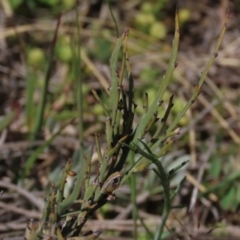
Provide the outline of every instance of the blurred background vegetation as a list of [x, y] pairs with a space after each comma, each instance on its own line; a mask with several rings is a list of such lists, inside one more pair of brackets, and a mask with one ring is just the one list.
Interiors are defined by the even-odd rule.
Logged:
[[[169, 121], [173, 119], [186, 103], [214, 47], [224, 22], [227, 8], [230, 8], [230, 21], [214, 66], [212, 67], [198, 99], [180, 122], [181, 129], [179, 139], [166, 159], [178, 161], [189, 160], [188, 169], [184, 169], [176, 175], [172, 185], [177, 184], [182, 176], [186, 175], [186, 181], [175, 203], [185, 207], [173, 211], [167, 223], [168, 228], [174, 228], [184, 236], [192, 235], [197, 239], [214, 228], [213, 236], [222, 235], [239, 237], [240, 169], [240, 154], [239, 150], [240, 138], [240, 87], [240, 40], [239, 36], [240, 0], [230, 1], [226, 0], [212, 1], [207, 0], [197, 1], [184, 0], [179, 2], [162, 0], [155, 1], [125, 0], [123, 1], [109, 1], [121, 34], [126, 27], [130, 30], [128, 46], [130, 63], [135, 83], [135, 94], [137, 98], [137, 112], [140, 118], [143, 112], [142, 100], [146, 91], [151, 101], [157, 90], [156, 86], [165, 72], [169, 58], [174, 30], [174, 19], [176, 4], [178, 4], [181, 36], [177, 60], [178, 64], [162, 105], [167, 107], [169, 97], [174, 93], [174, 106]], [[75, 16], [76, 6], [75, 0], [2, 0], [0, 8], [0, 127], [0, 187], [5, 190], [0, 203], [0, 239], [24, 235], [26, 223], [30, 218], [39, 219], [41, 207], [50, 182], [57, 181], [60, 171], [69, 158], [73, 159], [78, 157], [78, 139], [76, 97], [74, 86], [74, 58], [72, 50], [77, 29]], [[81, 46], [82, 50], [80, 67], [83, 81], [84, 107], [83, 117], [84, 129], [84, 145], [88, 147], [94, 145], [94, 133], [104, 134], [105, 117], [103, 111], [91, 93], [92, 88], [104, 99], [104, 90], [110, 86], [109, 59], [117, 38], [115, 28], [107, 2], [82, 0], [77, 5], [80, 24]], [[91, 223], [104, 231], [100, 239], [131, 239], [132, 223], [129, 196], [129, 187], [126, 183], [117, 193], [118, 197], [115, 202], [107, 204], [97, 212], [87, 227], [91, 227]], [[162, 198], [162, 190], [152, 171], [145, 171], [137, 176], [137, 188], [139, 192], [137, 200], [141, 216], [149, 225], [159, 223]], [[47, 73], [49, 78], [43, 122], [40, 129], [36, 128], [37, 112]], [[51, 54], [54, 32], [61, 13], [61, 22], [54, 50]], [[57, 133], [47, 146], [36, 154], [36, 148], [41, 146], [55, 133]], [[139, 226], [139, 239], [146, 239], [145, 231]], [[52, 56], [53, 58], [50, 70], [46, 69]]]

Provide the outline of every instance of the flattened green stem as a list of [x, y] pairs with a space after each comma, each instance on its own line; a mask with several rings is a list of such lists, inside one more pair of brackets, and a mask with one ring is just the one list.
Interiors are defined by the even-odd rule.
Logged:
[[108, 152], [108, 158], [109, 158], [121, 147], [121, 143], [124, 142], [125, 142], [125, 141], [128, 137], [128, 135], [127, 135], [123, 137], [118, 141], [118, 143], [111, 149], [112, 150]]
[[151, 128], [156, 122], [158, 120], [157, 116], [157, 112], [155, 113], [154, 113], [153, 117], [152, 117], [147, 125], [145, 130], [144, 133], [149, 131]]
[[148, 104], [149, 106], [148, 97], [148, 93], [145, 93], [144, 96], [143, 108], [145, 113], [148, 111]]
[[105, 113], [106, 117], [110, 117], [110, 115], [106, 107], [103, 102], [102, 102], [100, 98], [95, 90], [92, 90], [92, 92], [97, 101], [101, 106]]
[[171, 203], [173, 199], [179, 190], [184, 180], [181, 181], [179, 187], [177, 188], [172, 196], [170, 196], [170, 183], [171, 175], [187, 163], [185, 162], [184, 162], [177, 166], [168, 173], [165, 170], [163, 166], [159, 160], [157, 155], [154, 155], [151, 151], [147, 144], [140, 140], [140, 141], [144, 146], [148, 153], [146, 153], [138, 147], [138, 148], [137, 152], [151, 161], [152, 163], [156, 165], [157, 169], [153, 169], [161, 181], [163, 187], [164, 201], [164, 207], [162, 221], [156, 232], [155, 237], [154, 235], [154, 240], [160, 240], [164, 229], [164, 227], [168, 217], [171, 210]]
[[90, 151], [90, 152], [86, 158], [82, 158], [80, 170], [77, 175], [77, 179], [72, 192], [69, 196], [60, 203], [58, 209], [58, 215], [60, 216], [65, 213], [68, 208], [72, 205], [74, 201], [78, 199], [81, 190], [84, 182], [85, 176], [86, 178], [85, 174], [87, 170], [87, 166], [88, 166], [91, 160], [92, 155], [92, 151]]
[[200, 92], [199, 86], [197, 86], [199, 85], [195, 86], [192, 97], [191, 98], [184, 107], [182, 111], [178, 113], [173, 122], [169, 127], [166, 132], [168, 133], [172, 131], [176, 127], [180, 120], [185, 114], [192, 104], [193, 104], [197, 97]]
[[[154, 171], [160, 179], [163, 187], [164, 201], [164, 207], [162, 221], [156, 232], [155, 237], [154, 235], [154, 240], [160, 240], [164, 229], [165, 224], [169, 215], [171, 208], [171, 202], [176, 195], [180, 188], [184, 180], [181, 181], [179, 187], [177, 188], [172, 196], [170, 196], [170, 179], [171, 175], [168, 174], [163, 167], [157, 156], [152, 153], [150, 148], [147, 145], [147, 144], [140, 140], [140, 141], [144, 146], [147, 151], [147, 152], [144, 151], [136, 145], [130, 145], [129, 147], [132, 151], [137, 152], [144, 157], [148, 159], [154, 164], [156, 165], [157, 169], [153, 169]], [[184, 162], [178, 166], [171, 171], [170, 170], [171, 174], [179, 169], [184, 165], [187, 163], [185, 162]]]
[[172, 139], [168, 139], [170, 140], [167, 140], [165, 144], [163, 146], [156, 154], [157, 157], [159, 158], [165, 155], [167, 152], [172, 146], [174, 142], [174, 140]]
[[148, 152], [149, 153], [146, 153], [138, 147], [138, 152], [142, 155], [149, 159], [152, 163], [156, 165], [157, 169], [153, 169], [160, 179], [163, 187], [164, 201], [164, 208], [163, 213], [162, 222], [156, 233], [154, 237], [154, 240], [160, 240], [165, 224], [171, 209], [170, 187], [170, 178], [168, 174], [163, 167], [157, 156], [152, 153], [151, 155], [150, 152], [151, 151], [147, 145], [142, 140], [141, 142], [144, 146]]
[[50, 201], [49, 200], [45, 200], [45, 205], [43, 211], [42, 220], [41, 218], [42, 222], [44, 222], [48, 221], [49, 216], [51, 209], [50, 205]]
[[163, 118], [161, 122], [163, 124], [159, 124], [159, 126], [156, 132], [153, 137], [153, 138], [157, 138], [162, 135], [165, 131], [168, 117], [173, 106], [173, 95], [172, 95], [169, 100], [168, 106]]
[[[130, 175], [133, 173], [142, 171], [144, 169], [152, 163], [149, 159], [149, 158], [141, 154], [142, 156], [132, 167], [129, 171]], [[156, 155], [159, 158], [165, 155], [167, 152], [171, 147], [174, 141], [171, 139], [166, 142]], [[150, 150], [152, 152], [154, 148], [153, 147], [149, 148], [149, 145], [148, 147]], [[148, 145], [144, 143], [146, 146]], [[128, 176], [124, 177], [127, 178]], [[141, 139], [140, 141], [142, 142]]]
[[91, 155], [86, 158], [83, 157], [83, 118], [82, 114], [83, 104], [82, 87], [81, 68], [81, 60], [80, 56], [81, 52], [81, 45], [80, 28], [77, 7], [76, 9], [76, 14], [77, 36], [77, 52], [76, 54], [73, 50], [75, 76], [76, 84], [77, 107], [78, 113], [79, 124], [78, 129], [79, 136], [80, 162], [81, 166], [80, 171], [77, 175], [77, 179], [74, 186], [72, 193], [65, 199], [60, 203], [57, 210], [58, 216], [60, 216], [66, 212], [66, 211], [80, 195], [81, 188], [83, 185], [85, 177], [86, 177], [85, 174], [90, 161], [91, 161]]
[[63, 199], [64, 186], [65, 186], [66, 181], [69, 171], [71, 171], [72, 162], [70, 161], [68, 161], [63, 171], [62, 175], [60, 179], [59, 186], [57, 186], [59, 189], [57, 191], [56, 199], [57, 203], [61, 203]]
[[120, 110], [118, 109], [117, 111], [116, 118], [114, 126], [113, 125], [114, 131], [113, 129], [114, 136], [118, 135], [120, 132], [120, 126], [121, 128], [120, 123], [122, 115]]
[[171, 137], [173, 137], [177, 135], [179, 135], [180, 129], [181, 128], [177, 128], [177, 129], [171, 132], [167, 133], [162, 136], [158, 138], [158, 140], [153, 143], [155, 144], [149, 145], [152, 147], [150, 147], [153, 152], [156, 148], [160, 147], [163, 147], [165, 143], [165, 139], [166, 140]]
[[202, 85], [205, 80], [210, 68], [212, 65], [214, 61], [218, 55], [218, 51], [222, 41], [224, 35], [227, 27], [227, 25], [229, 18], [229, 13], [227, 13], [225, 20], [224, 25], [221, 32], [219, 37], [218, 39], [212, 55], [209, 60], [203, 72], [199, 82], [199, 87], [201, 88]]
[[124, 34], [126, 34], [122, 44], [123, 46], [123, 56], [121, 69], [120, 74], [120, 80], [119, 85], [122, 86], [122, 84], [125, 72], [126, 62], [128, 62], [127, 51], [128, 33], [129, 34], [128, 30], [124, 32], [126, 33]]
[[110, 151], [112, 142], [112, 136], [113, 128], [111, 126], [111, 122], [110, 118], [107, 118], [106, 121], [106, 135], [107, 147], [107, 151]]
[[100, 167], [99, 180], [101, 182], [103, 181], [106, 174], [107, 167], [108, 165], [109, 157], [106, 155], [103, 160], [103, 162]]
[[[171, 205], [172, 202], [175, 197], [178, 193], [182, 186], [185, 180], [185, 178], [183, 178], [180, 182], [178, 186], [175, 190], [173, 194], [170, 198], [169, 201], [169, 205], [166, 200], [165, 202], [164, 200], [164, 209], [162, 217], [162, 220], [158, 228], [157, 229], [156, 233], [154, 237], [154, 240], [161, 240], [161, 237], [163, 233], [164, 228], [170, 212], [172, 208]], [[169, 193], [170, 195], [170, 190]]]
[[138, 139], [142, 136], [146, 127], [154, 113], [155, 112], [157, 111], [159, 103], [162, 99], [164, 93], [169, 83], [176, 65], [176, 58], [178, 50], [179, 36], [179, 34], [178, 14], [176, 12], [175, 21], [175, 33], [174, 37], [173, 44], [170, 61], [169, 62], [167, 71], [165, 75], [160, 83], [158, 91], [156, 96], [153, 102], [146, 113], [143, 115], [141, 120], [137, 128], [136, 133], [133, 140], [133, 143], [137, 144], [138, 143]]
[[103, 164], [103, 157], [101, 152], [101, 148], [100, 147], [98, 134], [95, 134], [96, 149], [97, 149], [98, 160], [100, 164]]
[[169, 178], [170, 177], [175, 173], [189, 162], [188, 160], [186, 161], [184, 161], [172, 169], [170, 170], [168, 174], [169, 174]]
[[122, 45], [124, 39], [128, 34], [128, 30], [125, 30], [122, 36], [118, 39], [115, 47], [112, 54], [110, 61], [110, 66], [111, 80], [110, 95], [111, 113], [112, 111], [111, 120], [112, 126], [116, 125], [115, 124], [116, 116], [119, 100], [120, 94], [120, 90], [119, 88], [120, 82], [118, 74], [118, 69], [117, 67], [118, 63], [118, 59]]
[[186, 112], [195, 101], [197, 97], [200, 93], [201, 87], [205, 80], [210, 68], [212, 65], [215, 59], [218, 55], [218, 51], [224, 35], [226, 30], [229, 17], [229, 14], [227, 14], [223, 28], [218, 39], [212, 55], [211, 56], [200, 78], [198, 85], [196, 86], [195, 87], [191, 98], [187, 103], [181, 112], [179, 112], [177, 116], [167, 130], [167, 132], [169, 132], [173, 130], [177, 125], [182, 117], [184, 116]]

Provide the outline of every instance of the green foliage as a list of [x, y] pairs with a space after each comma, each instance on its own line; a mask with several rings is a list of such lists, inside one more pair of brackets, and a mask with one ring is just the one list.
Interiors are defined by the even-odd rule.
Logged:
[[211, 160], [211, 166], [210, 170], [209, 170], [212, 177], [214, 178], [218, 178], [220, 175], [221, 174], [222, 162], [220, 158], [216, 156], [212, 156], [214, 157]]
[[91, 55], [103, 62], [107, 62], [107, 61], [111, 55], [111, 49], [109, 47], [110, 43], [107, 39], [100, 37], [94, 39], [94, 44], [93, 49], [90, 50]]
[[[178, 81], [177, 76], [174, 80], [173, 72], [176, 67], [179, 36], [179, 27], [190, 21], [191, 13], [187, 8], [179, 10], [172, 51], [166, 75], [162, 77], [163, 69], [146, 66], [139, 72], [143, 64], [135, 62], [137, 68], [131, 71], [127, 56], [142, 54], [148, 58], [143, 49], [149, 48], [149, 42], [153, 42], [155, 52], [154, 38], [164, 40], [168, 31], [169, 16], [164, 16], [161, 10], [167, 6], [167, 0], [143, 2], [135, 17], [135, 27], [147, 34], [134, 35], [139, 39], [131, 39], [131, 47], [128, 52], [128, 31], [119, 36], [117, 26], [116, 31], [119, 38], [113, 50], [111, 45], [113, 32], [109, 23], [109, 30], [103, 30], [102, 21], [86, 23], [88, 27], [84, 37], [96, 30], [90, 39], [90, 48], [81, 45], [79, 19], [76, 19], [78, 37], [69, 22], [64, 23], [63, 32], [69, 27], [69, 36], [65, 33], [59, 36], [50, 46], [50, 55], [45, 54], [40, 47], [26, 46], [27, 77], [24, 102], [25, 106], [25, 121], [24, 130], [29, 132], [29, 141], [43, 139], [42, 133], [47, 133], [48, 137], [43, 145], [29, 149], [32, 155], [26, 157], [22, 177], [18, 183], [28, 181], [27, 177], [42, 152], [48, 149], [56, 137], [74, 120], [74, 124], [78, 123], [79, 129], [74, 132], [79, 138], [80, 145], [64, 168], [59, 163], [48, 179], [54, 183], [46, 196], [44, 212], [40, 223], [31, 222], [26, 231], [26, 239], [55, 239], [78, 240], [95, 239], [99, 236], [100, 230], [84, 236], [83, 230], [88, 219], [99, 209], [107, 219], [109, 209], [114, 211], [115, 193], [120, 185], [125, 183], [129, 184], [131, 194], [132, 218], [134, 222], [133, 235], [134, 239], [166, 239], [173, 231], [165, 228], [165, 223], [172, 208], [173, 201], [183, 182], [189, 159], [189, 155], [175, 157], [172, 151], [179, 133], [178, 126], [185, 126], [190, 122], [185, 113], [197, 98], [207, 73], [215, 58], [226, 27], [224, 27], [213, 53], [197, 85], [185, 94], [191, 98], [185, 100], [178, 96], [172, 96], [169, 85]], [[240, 150], [234, 146], [228, 147], [216, 147], [216, 152], [210, 158], [207, 170], [207, 183], [203, 177], [202, 184], [206, 186], [207, 192], [199, 197], [215, 193], [218, 197], [220, 206], [223, 210], [236, 212], [240, 204], [239, 170], [237, 166], [232, 167], [231, 156], [236, 156]], [[85, 50], [93, 58], [106, 63], [110, 59], [111, 84], [106, 92], [93, 91], [92, 97], [83, 82], [91, 77], [91, 70], [86, 63], [81, 63], [80, 53]], [[76, 0], [9, 0], [13, 9], [17, 13], [23, 9], [32, 14], [41, 12], [45, 14], [62, 12], [71, 9]], [[151, 195], [160, 194], [164, 197], [154, 210], [161, 215], [162, 222], [157, 226], [142, 219], [138, 209], [137, 195], [140, 190]], [[105, 126], [105, 132], [101, 129], [101, 134], [96, 134], [94, 147], [87, 149], [83, 147], [85, 139], [83, 128], [88, 127], [92, 120], [83, 124], [83, 117], [90, 113], [94, 125], [100, 120]], [[5, 113], [0, 120], [0, 131], [9, 127], [19, 113], [13, 109]], [[55, 67], [64, 71], [65, 82], [60, 82], [62, 78], [58, 79], [57, 84], [50, 80], [50, 76], [55, 71]], [[216, 134], [217, 143], [222, 142], [225, 137], [221, 128]], [[163, 43], [157, 51], [169, 51], [170, 45]], [[112, 237], [120, 235], [116, 230], [103, 233]], [[223, 115], [224, 105], [220, 104], [215, 109]], [[17, 36], [10, 36], [10, 45], [15, 44]], [[134, 82], [132, 72], [139, 76], [140, 81]], [[123, 193], [123, 200], [129, 203], [131, 198]], [[161, 66], [165, 65], [165, 59], [168, 55], [164, 53], [162, 62]], [[97, 163], [92, 164], [93, 157], [97, 155]], [[201, 152], [205, 152], [208, 146], [203, 142], [204, 148]], [[185, 144], [187, 140], [182, 138], [180, 144]], [[83, 17], [83, 21], [95, 20]], [[138, 229], [140, 223], [145, 232]], [[97, 104], [92, 104], [93, 95]], [[90, 98], [91, 106], [87, 106]], [[55, 66], [55, 56], [58, 60]], [[72, 85], [75, 91], [72, 95]], [[34, 36], [34, 41], [39, 39]], [[46, 44], [45, 39], [41, 43]], [[236, 104], [240, 101], [236, 98]]]
[[55, 52], [55, 53], [59, 60], [61, 60], [63, 62], [68, 62], [72, 61], [73, 56], [71, 44], [70, 38], [66, 35], [59, 37], [56, 45]]
[[11, 7], [15, 10], [19, 10], [17, 9], [21, 7], [23, 8], [27, 7], [28, 9], [32, 11], [32, 13], [36, 14], [37, 13], [33, 11], [37, 11], [37, 9], [42, 8], [46, 8], [50, 9], [53, 13], [58, 13], [69, 10], [75, 6], [76, 2], [75, 0], [9, 0], [10, 2]]
[[45, 3], [47, 5], [52, 6], [56, 5], [60, 3], [60, 0], [38, 0], [38, 2], [43, 3]]
[[23, 2], [25, 0], [9, 0], [10, 4], [13, 9], [17, 9]]
[[159, 21], [159, 15], [161, 15], [161, 11], [164, 6], [165, 6], [167, 1], [159, 1], [155, 2], [144, 2], [141, 6], [140, 11], [136, 14], [135, 18], [135, 22], [136, 26], [139, 30], [144, 32], [150, 35], [151, 36], [156, 38], [160, 40], [165, 38], [167, 34], [167, 29], [165, 24], [161, 21]]
[[237, 209], [239, 204], [239, 186], [233, 186], [229, 188], [221, 198], [220, 200], [220, 204], [222, 208], [222, 209], [226, 210], [230, 210], [234, 212], [236, 212]]
[[[155, 172], [162, 187], [164, 198], [162, 221], [155, 231], [154, 240], [160, 240], [169, 233], [164, 232], [165, 223], [172, 208], [172, 202], [179, 191], [184, 181], [184, 176], [179, 180], [176, 188], [171, 189], [171, 182], [182, 167], [186, 166], [188, 161], [181, 158], [169, 168], [161, 162], [174, 144], [175, 138], [179, 133], [178, 124], [187, 111], [197, 98], [207, 74], [216, 56], [227, 25], [224, 26], [213, 53], [210, 58], [197, 85], [192, 92], [191, 97], [187, 103], [178, 104], [176, 117], [168, 125], [167, 121], [174, 103], [173, 95], [169, 98], [167, 107], [163, 112], [163, 117], [159, 120], [158, 113], [162, 106], [162, 101], [172, 78], [173, 72], [177, 66], [176, 61], [180, 34], [179, 29], [178, 15], [176, 12], [175, 23], [175, 31], [171, 55], [166, 73], [158, 84], [157, 89], [152, 101], [149, 101], [148, 93], [144, 96], [142, 103], [144, 111], [141, 117], [137, 119], [136, 127], [134, 124], [136, 109], [133, 78], [128, 59], [127, 41], [129, 33], [127, 29], [118, 39], [111, 55], [110, 62], [111, 85], [108, 94], [107, 101], [103, 101], [93, 89], [93, 94], [105, 114], [106, 122], [105, 148], [102, 150], [98, 133], [95, 135], [96, 149], [83, 149], [82, 144], [83, 139], [82, 116], [83, 107], [82, 82], [82, 75], [79, 68], [81, 62], [80, 55], [81, 48], [80, 35], [80, 28], [78, 24], [77, 47], [77, 51], [72, 51], [74, 60], [78, 114], [80, 123], [79, 128], [80, 150], [76, 160], [79, 167], [77, 172], [73, 171], [72, 161], [68, 161], [57, 184], [52, 186], [50, 193], [46, 198], [46, 203], [40, 224], [29, 226], [24, 237], [28, 240], [55, 237], [59, 240], [66, 239], [96, 239], [101, 231], [92, 232], [89, 236], [80, 236], [87, 219], [97, 210], [117, 197], [113, 194], [121, 184], [130, 179], [131, 185], [131, 195], [133, 207], [133, 216], [135, 223], [134, 235], [137, 239], [137, 228], [138, 210], [136, 206], [136, 184], [135, 173], [146, 169], [150, 164], [154, 165], [153, 171]], [[37, 149], [27, 160], [24, 174], [27, 175], [37, 156], [44, 148], [48, 146], [62, 129], [58, 130], [46, 143]], [[97, 154], [99, 167], [97, 177], [93, 180], [89, 177], [92, 166], [91, 162], [95, 150]], [[68, 195], [64, 196], [68, 177], [76, 178], [73, 188]], [[236, 173], [225, 180], [225, 184], [233, 181], [240, 176]], [[227, 201], [235, 196], [235, 192], [231, 188]], [[143, 224], [149, 237], [153, 235], [146, 225]], [[43, 112], [41, 112], [41, 119], [37, 129], [42, 126]], [[123, 84], [124, 77], [127, 82], [127, 92]], [[51, 66], [54, 48], [51, 53], [49, 66]], [[70, 209], [74, 204], [78, 204], [74, 211]], [[45, 91], [49, 78], [47, 74], [45, 86]], [[154, 126], [157, 131], [150, 132]], [[150, 9], [145, 6], [145, 11]], [[223, 200], [223, 206], [227, 206]], [[215, 188], [208, 191], [215, 191]]]

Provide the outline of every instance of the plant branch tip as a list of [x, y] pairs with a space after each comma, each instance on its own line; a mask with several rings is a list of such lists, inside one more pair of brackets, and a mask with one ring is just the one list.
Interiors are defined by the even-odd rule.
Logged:
[[77, 175], [77, 173], [71, 170], [70, 169], [67, 173], [69, 177], [70, 175], [72, 177]]
[[124, 37], [125, 36], [128, 36], [129, 34], [129, 29], [125, 29], [123, 32]]
[[176, 128], [174, 132], [177, 134], [175, 135], [178, 135], [180, 134], [180, 130], [182, 129], [178, 128], [177, 129]]

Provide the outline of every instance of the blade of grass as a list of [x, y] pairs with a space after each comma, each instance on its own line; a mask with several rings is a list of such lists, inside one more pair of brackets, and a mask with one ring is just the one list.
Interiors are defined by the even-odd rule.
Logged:
[[144, 221], [142, 217], [140, 216], [138, 216], [139, 219], [147, 234], [149, 238], [147, 239], [153, 239], [154, 235], [153, 234], [147, 226]]
[[38, 157], [44, 150], [45, 148], [50, 146], [50, 145], [54, 140], [61, 132], [64, 128], [70, 124], [73, 120], [70, 120], [72, 121], [66, 123], [55, 133], [42, 145], [35, 150], [29, 157], [26, 161], [26, 162], [24, 166], [23, 174], [22, 175], [22, 179], [24, 179], [29, 173], [34, 164]]
[[27, 75], [26, 84], [26, 108], [25, 112], [26, 122], [28, 128], [31, 134], [33, 132], [34, 122], [34, 110], [35, 106], [34, 99], [34, 95], [36, 84], [36, 80], [34, 79], [35, 77], [31, 71], [32, 70], [29, 70]]
[[117, 36], [118, 38], [119, 36], [119, 31], [117, 23], [114, 15], [112, 9], [111, 5], [109, 0], [106, 0], [110, 13], [114, 23]]
[[231, 186], [233, 183], [235, 181], [240, 178], [240, 168], [238, 169], [224, 178], [222, 179], [220, 183], [212, 187], [210, 187], [203, 193], [201, 194], [205, 196], [211, 193], [213, 193], [219, 190], [224, 188], [225, 187]]
[[83, 85], [81, 70], [81, 40], [80, 29], [78, 13], [78, 9], [77, 7], [75, 8], [76, 12], [76, 22], [77, 30], [76, 49], [76, 53], [75, 55], [75, 51], [73, 51], [75, 72], [76, 90], [77, 101], [78, 120], [78, 133], [80, 154], [80, 158], [82, 161], [83, 153], [83, 102], [82, 83]]
[[[136, 178], [135, 174], [132, 174], [130, 177], [130, 186], [131, 194], [132, 210], [132, 214], [134, 225], [134, 229], [133, 233], [134, 239], [138, 239], [137, 223], [138, 213], [137, 205], [136, 200], [137, 195], [136, 188]], [[134, 155], [135, 155], [133, 151], [131, 151], [130, 154], [130, 164], [134, 164]]]
[[42, 127], [44, 116], [44, 112], [46, 104], [47, 96], [47, 92], [51, 74], [53, 66], [54, 50], [56, 45], [58, 32], [61, 20], [61, 14], [58, 18], [56, 27], [50, 50], [48, 65], [44, 82], [44, 87], [43, 85], [41, 100], [37, 115], [36, 121], [36, 125], [35, 125], [33, 134], [30, 137], [31, 140], [35, 140]]

